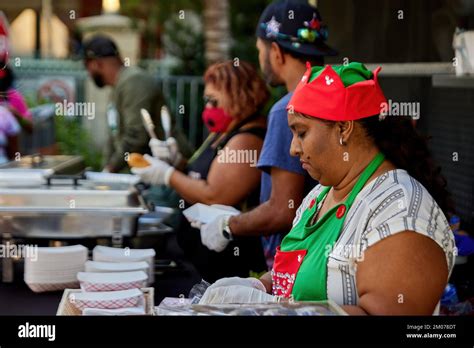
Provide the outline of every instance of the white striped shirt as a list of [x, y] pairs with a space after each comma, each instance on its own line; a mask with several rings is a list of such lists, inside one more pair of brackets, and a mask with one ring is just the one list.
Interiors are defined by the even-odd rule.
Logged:
[[[365, 250], [384, 238], [408, 230], [422, 234], [434, 240], [444, 250], [449, 271], [451, 275], [455, 259], [455, 241], [447, 220], [437, 203], [423, 186], [408, 174], [405, 170], [397, 169], [385, 173], [370, 182], [361, 190], [348, 212], [340, 235], [334, 246], [329, 250], [327, 289], [328, 298], [340, 305], [358, 305], [358, 299], [356, 276], [356, 261], [361, 259]], [[293, 224], [297, 224], [303, 212], [308, 208], [311, 201], [317, 198], [324, 186], [318, 185], [308, 194], [297, 211]]]

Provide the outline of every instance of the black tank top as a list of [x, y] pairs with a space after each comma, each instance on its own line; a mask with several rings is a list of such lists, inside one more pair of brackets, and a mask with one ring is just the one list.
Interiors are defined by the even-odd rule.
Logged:
[[[230, 140], [235, 136], [239, 134], [253, 134], [263, 140], [266, 133], [266, 129], [261, 127], [254, 127], [246, 129], [242, 129], [243, 126], [257, 117], [259, 115], [253, 115], [237, 125], [238, 126], [219, 142], [218, 146], [213, 149], [212, 145], [221, 134], [215, 134], [212, 138], [208, 140], [208, 145], [204, 148], [199, 156], [191, 163], [187, 167], [187, 173], [193, 175], [192, 172], [198, 174], [200, 179], [206, 180], [209, 172], [210, 167], [213, 161], [218, 154], [219, 150], [223, 149]], [[246, 201], [245, 208], [249, 208], [258, 205], [259, 201], [259, 189], [256, 189], [249, 197]], [[242, 207], [240, 206], [235, 208], [241, 209]]]

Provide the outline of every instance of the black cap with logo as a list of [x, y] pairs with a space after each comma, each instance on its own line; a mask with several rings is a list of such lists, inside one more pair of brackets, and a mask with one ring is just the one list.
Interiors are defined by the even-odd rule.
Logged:
[[280, 0], [272, 3], [266, 7], [260, 18], [257, 28], [256, 35], [263, 40], [274, 41], [284, 48], [295, 53], [308, 56], [333, 56], [339, 53], [330, 47], [325, 42], [328, 37], [328, 28], [322, 21], [318, 9], [310, 5], [307, 1], [301, 0]]
[[85, 41], [83, 45], [83, 59], [86, 60], [99, 58], [106, 57], [119, 57], [120, 54], [116, 45], [114, 41], [107, 37], [102, 35], [97, 35]]

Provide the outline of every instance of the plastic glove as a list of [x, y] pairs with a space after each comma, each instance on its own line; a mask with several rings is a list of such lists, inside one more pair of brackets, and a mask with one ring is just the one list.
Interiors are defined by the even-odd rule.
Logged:
[[277, 302], [279, 297], [270, 295], [263, 291], [258, 290], [252, 287], [237, 285], [231, 285], [229, 286], [222, 286], [214, 288], [209, 287], [204, 294], [199, 303], [200, 305], [205, 304], [217, 304], [240, 303], [254, 303]]
[[144, 168], [139, 168], [135, 167], [131, 168], [131, 172], [139, 176], [143, 182], [148, 183], [154, 185], [169, 185], [169, 181], [171, 176], [175, 169], [167, 163], [161, 160], [155, 158], [145, 153], [144, 159], [152, 165]]
[[[230, 215], [236, 215], [240, 214], [240, 211], [235, 208], [231, 206], [224, 205], [218, 204], [213, 204], [209, 207], [217, 208], [222, 210], [229, 211]], [[195, 220], [188, 218], [188, 220], [193, 228], [200, 229], [205, 223], [200, 220]]]
[[149, 146], [151, 150], [154, 158], [165, 161], [174, 166], [178, 166], [182, 159], [182, 154], [180, 153], [176, 139], [171, 137], [165, 141], [161, 141], [157, 139], [152, 138], [149, 142]]
[[201, 229], [201, 227], [205, 225], [205, 224], [200, 221], [196, 220], [194, 220], [190, 221], [191, 228], [192, 227], [197, 229]]
[[245, 278], [235, 277], [229, 277], [227, 278], [223, 278], [216, 281], [216, 282], [209, 286], [207, 290], [219, 287], [236, 285], [249, 287], [252, 288], [266, 292], [266, 289], [264, 285], [259, 279], [252, 277]]
[[225, 237], [223, 233], [225, 227], [230, 219], [231, 215], [221, 215], [209, 223], [201, 226], [200, 230], [201, 240], [203, 244], [209, 249], [218, 252], [222, 252], [227, 246], [229, 244], [230, 240]]

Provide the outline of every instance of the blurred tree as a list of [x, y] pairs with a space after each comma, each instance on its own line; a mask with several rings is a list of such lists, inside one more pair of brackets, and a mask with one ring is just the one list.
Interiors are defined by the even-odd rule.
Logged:
[[239, 0], [241, 1], [230, 0], [230, 17], [233, 42], [231, 49], [231, 56], [234, 57], [251, 62], [258, 67], [258, 53], [255, 46], [256, 42], [255, 32], [257, 24], [261, 14], [267, 5], [273, 1], [271, 0]]
[[[255, 46], [255, 31], [258, 20], [264, 9], [273, 0], [171, 0], [122, 0], [121, 12], [127, 16], [145, 19], [147, 24], [143, 40], [143, 58], [160, 58], [162, 48], [168, 53], [178, 58], [182, 63], [172, 72], [176, 74], [203, 74], [206, 63], [228, 59], [234, 57], [249, 61], [258, 66], [258, 55]], [[195, 14], [200, 14], [203, 26], [203, 34], [189, 30], [195, 25]], [[174, 45], [168, 45], [163, 41], [174, 42]], [[190, 16], [186, 19], [187, 12], [191, 12]], [[177, 21], [184, 15], [183, 21]], [[192, 47], [187, 42], [193, 42]]]
[[204, 58], [204, 44], [202, 22], [201, 18], [198, 14], [191, 10], [182, 10], [183, 12], [177, 15], [174, 15], [167, 20], [164, 25], [164, 32], [162, 36], [163, 46], [167, 54], [176, 59], [178, 64], [172, 71], [174, 74], [201, 75], [205, 69]]
[[231, 37], [230, 30], [229, 0], [204, 0], [204, 10], [203, 14], [204, 20], [205, 55], [207, 65], [210, 65], [216, 62], [226, 60], [230, 58]]
[[[142, 51], [142, 58], [163, 58], [163, 51], [177, 59], [179, 65], [171, 72], [175, 74], [198, 75], [202, 74], [204, 67], [204, 47], [202, 33], [198, 30], [192, 30], [196, 28], [196, 14], [202, 13], [203, 5], [201, 1], [185, 0], [163, 0], [159, 1], [153, 0], [122, 0], [121, 12], [125, 15], [134, 18], [140, 18], [146, 20], [146, 27], [143, 38]], [[198, 17], [199, 25], [202, 18]]]

